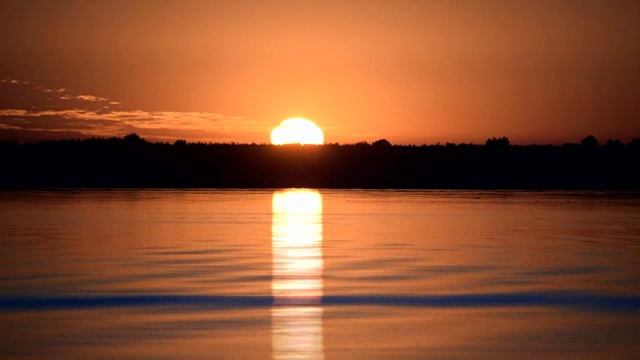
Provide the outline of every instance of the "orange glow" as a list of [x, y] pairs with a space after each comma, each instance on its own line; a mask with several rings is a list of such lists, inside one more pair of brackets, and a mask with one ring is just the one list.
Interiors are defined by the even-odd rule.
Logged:
[[322, 295], [322, 273], [323, 265], [321, 243], [322, 245], [322, 203], [321, 196], [317, 191], [305, 190], [289, 190], [287, 191], [274, 193], [273, 202], [272, 242], [273, 258], [273, 272], [272, 292], [277, 302], [287, 303], [299, 301], [317, 303]]
[[273, 269], [272, 292], [276, 306], [272, 310], [272, 342], [274, 359], [290, 359], [294, 358], [315, 359], [323, 359], [322, 308], [313, 306], [320, 302], [323, 292], [322, 274], [323, 270], [322, 243], [322, 196], [316, 191], [302, 189], [275, 192], [273, 196], [272, 241]]
[[284, 121], [277, 127], [272, 130], [271, 135], [271, 141], [273, 145], [294, 144], [299, 144], [303, 145], [307, 144], [320, 145], [324, 143], [324, 136], [323, 132], [316, 124], [309, 120], [302, 118], [291, 118]]
[[29, 140], [120, 136], [134, 132], [147, 140], [258, 143], [268, 143], [273, 120], [299, 113], [322, 122], [322, 128], [330, 142], [349, 143], [387, 139], [393, 144], [482, 143], [489, 137], [508, 136], [513, 144], [577, 142], [590, 133], [599, 138], [620, 138], [625, 144], [640, 133], [638, 64], [640, 23], [640, 2], [631, 0], [607, 1], [399, 1], [331, 0], [308, 3], [292, 0], [239, 2], [191, 0], [188, 7], [172, 1], [148, 8], [151, 1], [121, 1], [57, 1], [55, 7], [46, 2], [13, 1], [3, 9], [1, 50], [5, 55], [0, 66], [0, 139]]

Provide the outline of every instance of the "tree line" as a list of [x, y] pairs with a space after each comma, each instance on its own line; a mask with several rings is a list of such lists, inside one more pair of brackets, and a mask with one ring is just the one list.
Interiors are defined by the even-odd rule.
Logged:
[[614, 139], [600, 145], [594, 136], [585, 137], [579, 144], [514, 146], [506, 137], [489, 139], [483, 144], [394, 145], [383, 139], [370, 143], [310, 145], [290, 145], [195, 143], [179, 140], [172, 143], [146, 141], [134, 133], [121, 138], [48, 141], [22, 144], [12, 141], [0, 142], [0, 160], [2, 171], [0, 187], [5, 188], [272, 188], [295, 187], [332, 188], [453, 189], [585, 189], [640, 190], [640, 138], [626, 144]]

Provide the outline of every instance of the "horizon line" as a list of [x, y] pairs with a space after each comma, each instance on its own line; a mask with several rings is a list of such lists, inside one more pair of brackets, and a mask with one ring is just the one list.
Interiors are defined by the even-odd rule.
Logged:
[[552, 146], [559, 147], [567, 145], [579, 145], [588, 138], [592, 138], [596, 140], [596, 147], [606, 146], [609, 142], [613, 142], [619, 145], [628, 146], [640, 141], [640, 137], [633, 137], [628, 142], [624, 142], [618, 139], [608, 138], [606, 142], [601, 142], [593, 135], [587, 135], [578, 142], [550, 143], [539, 143], [537, 142], [525, 144], [517, 143], [511, 143], [508, 136], [494, 137], [487, 138], [484, 143], [464, 142], [448, 142], [424, 143], [420, 144], [414, 143], [393, 143], [385, 138], [378, 139], [373, 141], [362, 140], [355, 142], [342, 143], [338, 142], [326, 142], [322, 144], [302, 144], [298, 143], [286, 144], [274, 144], [266, 142], [244, 142], [226, 141], [222, 142], [210, 141], [191, 141], [181, 138], [177, 138], [172, 141], [168, 140], [146, 139], [141, 137], [135, 133], [131, 133], [126, 135], [106, 137], [98, 136], [94, 136], [82, 138], [70, 138], [30, 140], [20, 140], [13, 138], [0, 139], [0, 143], [36, 144], [40, 143], [53, 142], [75, 141], [79, 142], [101, 140], [105, 141], [110, 140], [122, 140], [126, 141], [129, 136], [132, 140], [152, 144], [166, 144], [175, 145], [179, 143], [186, 145], [194, 144], [201, 145], [211, 145], [260, 146], [303, 147], [338, 146], [373, 145], [377, 143], [385, 146], [418, 147], [477, 146], [485, 146], [492, 141], [500, 141], [506, 139], [506, 143], [502, 146], [514, 146], [518, 147], [537, 146]]

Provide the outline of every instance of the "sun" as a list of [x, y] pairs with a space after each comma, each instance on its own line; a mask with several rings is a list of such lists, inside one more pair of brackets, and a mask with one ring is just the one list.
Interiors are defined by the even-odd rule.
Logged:
[[273, 145], [294, 144], [299, 144], [304, 145], [308, 144], [313, 145], [320, 145], [324, 143], [324, 135], [322, 130], [312, 121], [302, 118], [291, 118], [281, 122], [279, 126], [275, 128], [271, 131], [271, 141]]

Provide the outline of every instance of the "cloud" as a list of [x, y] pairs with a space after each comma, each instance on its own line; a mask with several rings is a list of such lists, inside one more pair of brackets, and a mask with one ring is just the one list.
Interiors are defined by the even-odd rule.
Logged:
[[191, 141], [220, 142], [239, 141], [243, 135], [261, 133], [268, 133], [269, 127], [264, 123], [247, 119], [240, 116], [229, 116], [217, 113], [203, 112], [151, 111], [124, 108], [120, 102], [93, 95], [76, 95], [68, 93], [66, 89], [51, 89], [34, 85], [29, 82], [9, 78], [0, 80], [0, 91], [13, 95], [0, 101], [0, 140], [18, 136], [21, 141], [42, 136], [25, 136], [35, 132], [45, 133], [57, 139], [56, 134], [76, 134], [80, 137], [103, 137], [122, 136], [134, 132], [147, 139], [167, 141], [183, 138]]
[[[54, 131], [76, 131], [89, 136], [121, 136], [128, 133], [151, 134], [155, 140], [173, 139], [187, 135], [193, 140], [206, 141], [215, 141], [215, 134], [239, 132], [248, 132], [263, 128], [259, 123], [247, 120], [241, 117], [230, 117], [220, 114], [204, 112], [192, 112], [142, 111], [141, 110], [100, 112], [80, 109], [29, 111], [20, 109], [2, 109], [0, 113], [0, 124], [5, 128], [10, 127], [14, 129], [37, 131], [41, 130]], [[146, 130], [157, 130], [152, 132]]]
[[60, 99], [65, 100], [76, 100], [94, 102], [108, 102], [108, 99], [100, 97], [89, 95], [79, 95], [75, 96], [67, 94], [60, 96]]

